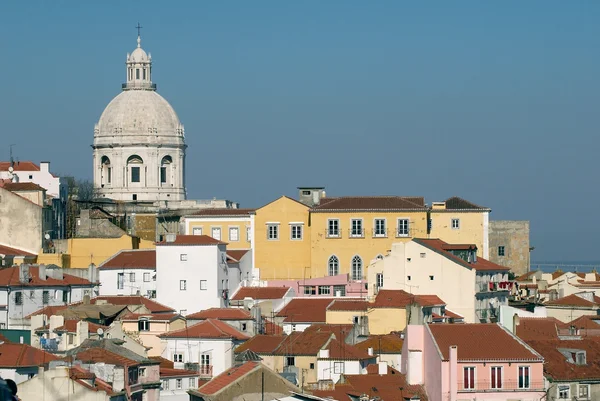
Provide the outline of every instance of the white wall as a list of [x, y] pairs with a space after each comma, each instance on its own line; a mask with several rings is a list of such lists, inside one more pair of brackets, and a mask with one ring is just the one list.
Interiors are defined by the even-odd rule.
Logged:
[[545, 307], [535, 307], [534, 312], [529, 312], [525, 310], [520, 309], [508, 306], [509, 305], [501, 305], [500, 308], [499, 321], [508, 331], [513, 332], [513, 323], [514, 315], [516, 314], [521, 317], [537, 317], [542, 318], [547, 317], [547, 311]]
[[206, 354], [210, 355], [210, 363], [213, 367], [213, 378], [233, 366], [233, 356], [234, 342], [230, 340], [216, 339], [186, 339], [182, 338], [176, 339], [170, 338], [166, 340], [166, 344], [162, 357], [173, 361], [173, 355], [177, 353], [183, 354], [183, 363], [175, 362], [173, 366], [177, 369], [183, 369], [185, 363], [201, 363], [201, 355]]
[[[47, 195], [57, 198], [60, 198], [60, 178], [52, 175], [49, 170], [50, 164], [49, 162], [42, 162], [40, 165], [40, 171], [14, 171], [14, 173], [17, 177], [18, 182], [29, 182], [34, 183], [46, 189]], [[11, 174], [7, 171], [0, 171], [0, 179], [12, 179]]]
[[29, 367], [31, 368], [9, 369], [11, 368], [5, 369], [0, 369], [0, 377], [4, 379], [9, 379], [13, 380], [17, 385], [27, 380], [31, 377], [37, 375], [38, 371], [38, 367]]
[[[143, 296], [149, 296], [147, 292], [156, 290], [156, 281], [153, 277], [157, 274], [155, 269], [105, 269], [99, 268], [99, 276], [101, 284], [100, 289], [100, 295], [135, 295], [138, 293]], [[119, 272], [124, 274], [124, 284], [123, 289], [118, 289], [117, 281]], [[130, 276], [133, 272], [135, 276], [135, 282], [130, 282]], [[144, 280], [145, 274], [149, 276], [149, 281]]]
[[[190, 377], [166, 378], [161, 377], [162, 387], [160, 391], [160, 398], [164, 398], [170, 401], [189, 401], [190, 397], [187, 393], [187, 389], [198, 389], [198, 378], [196, 377], [193, 378], [193, 383], [190, 383]], [[177, 379], [181, 379], [181, 389], [177, 389]]]
[[0, 225], [2, 228], [0, 231], [0, 244], [24, 250], [34, 254], [38, 253], [42, 247], [43, 213], [43, 208], [7, 190], [0, 188]]
[[[229, 290], [230, 297], [232, 292], [229, 288], [229, 279], [226, 258], [226, 245], [181, 246], [177, 245], [158, 245], [156, 249], [157, 277], [156, 281], [157, 301], [173, 308], [184, 315], [190, 313], [214, 307], [224, 307], [223, 289]], [[180, 290], [181, 279], [186, 281], [186, 290]], [[201, 290], [201, 280], [206, 280], [206, 290]], [[187, 261], [181, 261], [181, 255], [187, 255]]]
[[283, 323], [283, 329], [284, 333], [289, 334], [294, 331], [302, 332], [312, 325], [309, 323]]
[[[335, 383], [337, 383], [342, 373], [350, 375], [363, 374], [362, 370], [361, 365], [359, 361], [343, 361], [327, 360], [317, 359], [317, 370], [318, 380], [331, 380]], [[335, 363], [344, 363], [343, 372], [339, 373], [335, 373]]]

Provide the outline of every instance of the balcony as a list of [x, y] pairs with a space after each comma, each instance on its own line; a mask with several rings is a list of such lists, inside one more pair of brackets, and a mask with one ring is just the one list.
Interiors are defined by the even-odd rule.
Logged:
[[356, 228], [354, 229], [349, 229], [349, 237], [352, 238], [364, 238], [365, 236], [365, 231], [364, 229], [360, 229]]
[[209, 379], [213, 377], [213, 366], [211, 365], [199, 365], [199, 370], [198, 368], [199, 373], [199, 377], [204, 379], [208, 378]]
[[[466, 383], [461, 380], [458, 383], [457, 388], [459, 393], [486, 392], [539, 392], [544, 391], [544, 380], [523, 382], [518, 380], [504, 380], [498, 388], [492, 388], [492, 381], [476, 381], [469, 386], [465, 386]], [[528, 384], [528, 386], [524, 386], [524, 384]]]
[[480, 282], [476, 284], [476, 288], [477, 292], [491, 292], [506, 291], [506, 292], [510, 291], [510, 286], [511, 288], [512, 283], [507, 281], [494, 282], [490, 281], [491, 282]]
[[325, 230], [326, 239], [327, 238], [341, 238], [341, 230], [337, 229], [327, 229], [329, 230]]

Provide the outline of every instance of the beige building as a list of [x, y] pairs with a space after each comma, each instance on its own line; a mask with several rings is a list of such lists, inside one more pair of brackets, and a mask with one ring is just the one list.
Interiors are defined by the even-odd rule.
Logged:
[[489, 259], [490, 261], [509, 268], [516, 276], [521, 275], [529, 271], [530, 265], [530, 226], [529, 221], [490, 221], [489, 228], [489, 242], [490, 246]]
[[153, 357], [161, 356], [165, 350], [166, 344], [160, 341], [159, 335], [170, 331], [182, 329], [186, 327], [186, 320], [180, 315], [175, 313], [145, 314], [129, 314], [124, 316], [121, 320], [124, 332], [136, 339], [148, 349], [148, 356]]
[[595, 296], [594, 292], [587, 292], [583, 291], [578, 293], [566, 296], [555, 300], [549, 301], [544, 304], [548, 317], [555, 318], [565, 323], [570, 322], [582, 316], [589, 315], [598, 315], [600, 312], [600, 297]]
[[184, 226], [184, 234], [189, 235], [207, 235], [217, 239], [228, 243], [228, 250], [247, 249], [251, 249], [252, 224], [254, 219], [254, 209], [204, 209], [185, 216], [181, 219]]

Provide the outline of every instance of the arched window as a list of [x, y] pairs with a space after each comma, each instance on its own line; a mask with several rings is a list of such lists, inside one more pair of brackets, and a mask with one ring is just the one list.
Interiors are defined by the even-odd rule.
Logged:
[[136, 155], [131, 155], [127, 160], [127, 165], [130, 171], [130, 182], [135, 183], [141, 183], [141, 164], [143, 164], [143, 160], [140, 156]]
[[339, 274], [339, 262], [338, 258], [334, 255], [329, 258], [328, 263], [328, 268], [329, 276], [334, 276]]
[[103, 186], [106, 184], [111, 184], [112, 178], [112, 169], [110, 159], [106, 156], [102, 156], [101, 161], [101, 185]]
[[352, 264], [351, 268], [352, 274], [352, 279], [355, 280], [361, 280], [363, 275], [362, 274], [362, 270], [363, 264], [362, 259], [357, 255], [352, 258]]
[[160, 183], [163, 184], [167, 184], [169, 180], [170, 182], [172, 160], [171, 156], [168, 155], [163, 157], [161, 161], [160, 174]]

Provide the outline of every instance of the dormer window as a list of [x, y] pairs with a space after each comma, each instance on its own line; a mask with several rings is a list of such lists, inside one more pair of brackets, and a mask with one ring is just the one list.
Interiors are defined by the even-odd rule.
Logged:
[[576, 354], [576, 364], [579, 365], [586, 365], [586, 352], [584, 351], [578, 351]]
[[147, 319], [140, 319], [138, 322], [138, 329], [140, 332], [143, 331], [149, 331], [149, 320]]

